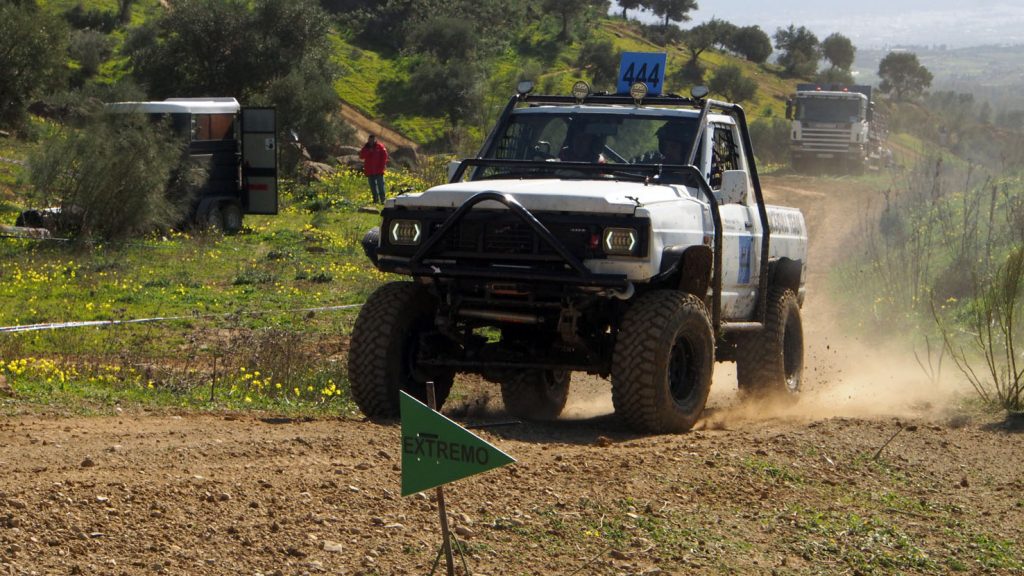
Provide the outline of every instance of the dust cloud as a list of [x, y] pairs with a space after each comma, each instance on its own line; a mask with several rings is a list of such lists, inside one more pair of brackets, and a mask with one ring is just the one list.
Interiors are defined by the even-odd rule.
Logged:
[[[940, 358], [941, 349], [933, 342], [930, 351], [919, 345], [916, 350], [908, 342], [914, 338], [906, 334], [880, 336], [874, 341], [866, 341], [841, 329], [836, 310], [826, 295], [820, 294], [810, 299], [801, 314], [804, 324], [805, 353], [802, 391], [797, 401], [773, 404], [743, 400], [738, 393], [734, 363], [716, 363], [712, 388], [704, 418], [696, 428], [731, 428], [744, 421], [775, 420], [803, 421], [832, 418], [944, 418], [952, 413], [972, 391], [949, 357]], [[568, 420], [581, 420], [613, 413], [609, 380], [574, 373], [568, 405], [561, 418]]]
[[[933, 349], [930, 363], [924, 349], [916, 352], [926, 368], [931, 364], [938, 373], [934, 378], [918, 364], [913, 350], [893, 343], [875, 345], [863, 343], [852, 337], [837, 336], [818, 341], [806, 347], [803, 389], [797, 402], [775, 403], [745, 401], [738, 395], [734, 363], [717, 363], [705, 417], [696, 428], [730, 428], [743, 421], [776, 420], [806, 421], [833, 418], [937, 418], [950, 414], [970, 390], [947, 357], [938, 371], [938, 352]], [[594, 376], [574, 374], [568, 404], [560, 420], [582, 420], [600, 417], [613, 412], [609, 380]]]

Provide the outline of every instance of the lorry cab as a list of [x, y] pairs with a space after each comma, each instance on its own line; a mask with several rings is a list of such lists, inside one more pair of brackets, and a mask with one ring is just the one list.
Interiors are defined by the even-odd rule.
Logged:
[[231, 233], [241, 229], [243, 214], [276, 214], [278, 210], [277, 176], [278, 166], [275, 110], [271, 108], [243, 108], [234, 97], [218, 98], [172, 98], [161, 101], [139, 102], [121, 102], [106, 104], [105, 111], [109, 113], [136, 113], [168, 118], [176, 135], [187, 141], [190, 160], [207, 171], [207, 178], [197, 192], [189, 218], [193, 224], [208, 225]]
[[799, 170], [814, 164], [835, 164], [843, 169], [856, 172], [863, 168], [870, 147], [873, 110], [871, 103], [871, 85], [822, 85], [802, 83], [797, 85], [797, 92], [787, 107], [787, 119], [792, 120], [791, 141], [791, 153], [794, 165]]

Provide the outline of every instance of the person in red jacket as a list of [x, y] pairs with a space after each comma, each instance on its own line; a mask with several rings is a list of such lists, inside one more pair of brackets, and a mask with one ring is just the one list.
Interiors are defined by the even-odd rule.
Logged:
[[359, 153], [359, 157], [364, 163], [363, 169], [368, 180], [374, 203], [384, 204], [385, 199], [385, 186], [384, 175], [388, 161], [388, 153], [384, 145], [377, 141], [376, 136], [371, 134]]

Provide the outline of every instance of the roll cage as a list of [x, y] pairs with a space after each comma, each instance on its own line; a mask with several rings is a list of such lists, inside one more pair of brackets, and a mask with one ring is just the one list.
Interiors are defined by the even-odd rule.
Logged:
[[[716, 335], [721, 330], [722, 266], [723, 227], [718, 203], [705, 176], [694, 164], [708, 126], [708, 115], [713, 110], [734, 119], [741, 134], [762, 231], [758, 302], [755, 315], [756, 321], [750, 326], [734, 326], [738, 329], [757, 328], [764, 325], [769, 281], [770, 224], [751, 145], [745, 113], [739, 105], [710, 99], [688, 98], [672, 94], [635, 100], [632, 96], [596, 94], [585, 97], [517, 93], [508, 102], [494, 128], [485, 141], [477, 158], [464, 160], [451, 176], [450, 183], [462, 181], [468, 169], [473, 169], [470, 179], [477, 179], [481, 167], [499, 167], [518, 168], [524, 171], [551, 170], [551, 164], [543, 161], [496, 159], [482, 157], [494, 147], [496, 138], [505, 133], [513, 112], [517, 107], [527, 105], [587, 105], [617, 107], [686, 108], [699, 111], [696, 134], [687, 154], [688, 164], [639, 164], [619, 165], [615, 169], [618, 174], [628, 165], [628, 172], [655, 183], [668, 172], [681, 177], [686, 186], [696, 188], [707, 199], [714, 226], [712, 292], [712, 322]], [[543, 278], [529, 277], [535, 280], [567, 280], [593, 286], [618, 286], [625, 283], [625, 276], [592, 273], [573, 255], [526, 209], [511, 196], [494, 192], [481, 192], [470, 198], [458, 208], [415, 254], [407, 264], [414, 275], [439, 276], [463, 276], [483, 272], [479, 270], [447, 270], [423, 262], [439, 245], [443, 237], [475, 206], [486, 199], [502, 203], [531, 228], [560, 255], [571, 270], [570, 277], [558, 278], [548, 275]], [[608, 170], [607, 166], [586, 162], [559, 162], [560, 166], [597, 174]]]

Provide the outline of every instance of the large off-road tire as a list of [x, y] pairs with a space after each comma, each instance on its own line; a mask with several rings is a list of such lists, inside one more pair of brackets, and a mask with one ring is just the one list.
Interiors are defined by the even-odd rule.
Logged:
[[692, 428], [702, 413], [709, 393], [714, 363], [714, 340], [712, 328], [704, 303], [697, 296], [677, 291], [662, 290], [649, 293], [639, 298], [627, 311], [618, 332], [613, 354], [612, 373], [612, 394], [615, 411], [631, 427], [640, 431], [659, 433], [683, 432]]
[[432, 329], [436, 302], [424, 288], [410, 282], [392, 282], [379, 287], [363, 306], [353, 328], [349, 351], [348, 372], [353, 399], [364, 414], [372, 418], [389, 418], [399, 415], [399, 389], [426, 403], [426, 381], [435, 382], [436, 408], [440, 409], [449, 394], [455, 374], [451, 369], [417, 367], [416, 362], [423, 333]]
[[739, 388], [743, 394], [755, 397], [770, 397], [776, 400], [795, 400], [798, 396], [802, 382], [804, 349], [800, 309], [797, 296], [792, 290], [776, 287], [769, 290], [764, 331], [744, 339], [737, 351], [737, 375]]
[[561, 414], [567, 402], [571, 376], [570, 371], [530, 369], [512, 373], [501, 382], [502, 399], [508, 413], [521, 418], [535, 420], [553, 420]]

